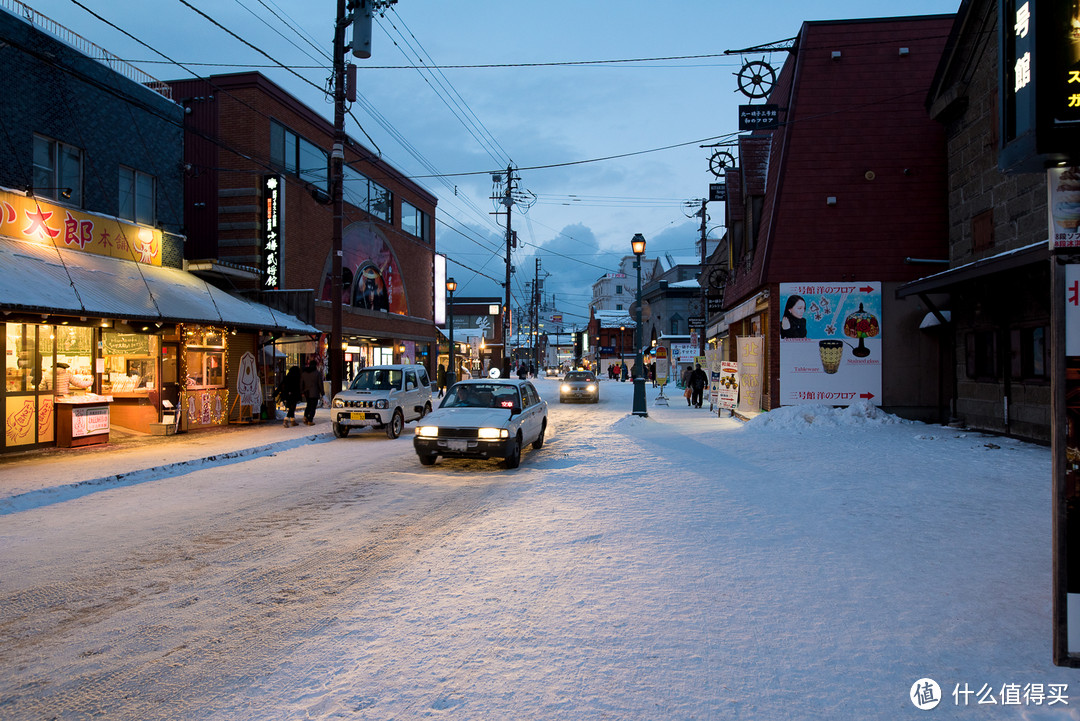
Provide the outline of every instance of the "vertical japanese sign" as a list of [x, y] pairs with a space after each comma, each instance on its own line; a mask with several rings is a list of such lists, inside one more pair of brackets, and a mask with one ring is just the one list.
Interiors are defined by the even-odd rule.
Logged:
[[668, 348], [664, 346], [660, 345], [656, 349], [656, 378], [658, 383], [662, 386], [668, 384], [669, 368]]
[[739, 396], [738, 411], [748, 413], [758, 413], [761, 409], [761, 403], [763, 372], [763, 356], [764, 338], [759, 336], [751, 337], [737, 337], [737, 343], [741, 385]]
[[263, 289], [278, 289], [281, 284], [281, 261], [280, 244], [282, 197], [285, 189], [280, 175], [266, 175], [263, 179], [263, 200], [264, 206], [262, 235], [260, 245], [261, 269], [263, 277], [262, 284]]
[[1061, 263], [1053, 256], [1054, 279], [1054, 301], [1052, 312], [1055, 316], [1052, 337], [1063, 335], [1063, 342], [1053, 342], [1052, 394], [1054, 402], [1052, 438], [1053, 484], [1053, 661], [1057, 665], [1080, 666], [1080, 263]]
[[864, 399], [880, 405], [882, 382], [882, 302], [880, 282], [786, 283], [780, 285], [779, 328], [780, 405], [816, 403], [844, 406]]

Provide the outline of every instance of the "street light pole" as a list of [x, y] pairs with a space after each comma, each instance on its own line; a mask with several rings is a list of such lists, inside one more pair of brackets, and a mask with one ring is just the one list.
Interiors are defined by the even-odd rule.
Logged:
[[645, 251], [646, 241], [642, 234], [636, 233], [631, 242], [633, 252], [637, 259], [637, 304], [635, 338], [635, 358], [633, 415], [647, 417], [645, 382], [643, 371], [642, 342], [642, 311], [641, 264]]
[[456, 281], [452, 278], [448, 278], [446, 282], [446, 288], [449, 294], [448, 313], [448, 332], [450, 363], [446, 372], [445, 381], [447, 388], [454, 384], [456, 377], [455, 371], [456, 367], [456, 359], [453, 328], [453, 295], [456, 288]]

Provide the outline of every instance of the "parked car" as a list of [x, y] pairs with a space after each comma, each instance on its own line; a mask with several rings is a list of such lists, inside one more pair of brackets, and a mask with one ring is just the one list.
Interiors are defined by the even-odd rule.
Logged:
[[331, 406], [332, 425], [335, 436], [340, 438], [347, 436], [352, 428], [373, 428], [384, 429], [389, 438], [394, 439], [400, 436], [406, 422], [423, 418], [431, 411], [432, 388], [426, 369], [421, 365], [381, 365], [368, 367], [359, 371], [347, 389], [343, 390], [333, 398]]
[[439, 408], [415, 428], [414, 447], [422, 465], [433, 465], [439, 457], [502, 458], [507, 468], [519, 467], [523, 447], [530, 442], [535, 450], [544, 445], [548, 416], [548, 406], [528, 380], [496, 378], [461, 381], [449, 389]]
[[593, 403], [597, 403], [599, 399], [599, 384], [594, 373], [587, 371], [571, 371], [566, 373], [560, 386], [560, 402], [575, 401], [587, 401]]

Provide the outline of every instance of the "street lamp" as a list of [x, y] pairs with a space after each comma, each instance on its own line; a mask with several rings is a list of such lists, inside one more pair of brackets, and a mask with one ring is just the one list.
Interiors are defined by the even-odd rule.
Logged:
[[635, 339], [635, 356], [633, 414], [639, 416], [647, 417], [645, 382], [643, 373], [642, 340], [641, 326], [642, 325], [641, 265], [642, 259], [645, 252], [646, 241], [642, 234], [636, 233], [631, 242], [633, 252], [637, 259], [635, 264], [637, 269], [637, 305]]
[[457, 286], [456, 282], [452, 277], [447, 279], [446, 284], [446, 289], [449, 293], [448, 314], [448, 330], [450, 361], [449, 366], [446, 372], [446, 386], [449, 388], [455, 381], [455, 349], [453, 335], [453, 294]]

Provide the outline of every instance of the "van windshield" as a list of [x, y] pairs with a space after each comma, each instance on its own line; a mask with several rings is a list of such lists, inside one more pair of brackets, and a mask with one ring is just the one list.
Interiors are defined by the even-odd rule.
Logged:
[[373, 369], [361, 370], [350, 384], [350, 390], [377, 390], [384, 391], [401, 389], [402, 370], [382, 369]]

